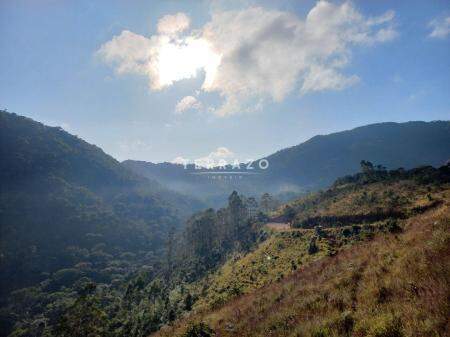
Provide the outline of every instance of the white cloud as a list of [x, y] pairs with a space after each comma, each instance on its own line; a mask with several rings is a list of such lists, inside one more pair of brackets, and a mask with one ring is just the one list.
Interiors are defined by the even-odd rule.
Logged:
[[194, 160], [195, 165], [198, 166], [208, 168], [212, 168], [218, 166], [229, 164], [229, 160], [233, 157], [234, 153], [227, 148], [225, 147], [218, 147], [218, 148], [205, 157], [198, 158]]
[[439, 19], [435, 19], [430, 22], [429, 25], [432, 29], [432, 30], [429, 35], [429, 37], [434, 38], [445, 39], [450, 33], [450, 16], [447, 17]]
[[97, 52], [98, 56], [107, 63], [115, 67], [117, 74], [121, 75], [126, 74], [138, 74], [147, 76], [149, 80], [149, 86], [151, 90], [160, 90], [180, 80], [195, 77], [201, 69], [205, 70], [210, 75], [205, 78], [205, 82], [212, 81], [210, 77], [214, 75], [214, 70], [220, 62], [220, 56], [213, 52], [208, 41], [194, 36], [185, 37], [181, 39], [166, 35], [154, 35], [149, 38], [124, 30], [120, 35], [116, 36], [111, 40], [102, 45]]
[[303, 19], [291, 13], [257, 7], [250, 7], [242, 10], [214, 12], [210, 20], [200, 30], [186, 31], [190, 22], [183, 13], [164, 17], [158, 24], [158, 34], [148, 38], [125, 31], [102, 46], [99, 53], [106, 61], [115, 64], [118, 73], [135, 72], [148, 76], [151, 90], [159, 90], [180, 80], [197, 76], [201, 70], [205, 75], [201, 90], [218, 93], [223, 100], [221, 106], [210, 110], [221, 116], [255, 110], [268, 100], [281, 101], [295, 90], [303, 94], [326, 90], [341, 90], [358, 82], [358, 76], [344, 71], [351, 61], [352, 49], [357, 45], [368, 46], [389, 41], [398, 36], [392, 24], [395, 14], [392, 10], [378, 17], [365, 17], [348, 2], [339, 5], [320, 0]]
[[348, 3], [336, 5], [321, 0], [308, 14], [304, 21], [290, 13], [256, 7], [241, 11], [223, 12], [214, 14], [211, 21], [204, 27], [204, 35], [206, 39], [214, 42], [214, 46], [222, 55], [222, 61], [212, 84], [203, 86], [204, 90], [219, 92], [225, 99], [225, 104], [216, 111], [220, 116], [236, 113], [244, 108], [243, 102], [254, 103], [247, 98], [270, 98], [275, 101], [281, 101], [299, 85], [302, 94], [322, 90], [340, 90], [357, 82], [358, 77], [354, 75], [346, 76], [341, 70], [349, 63], [352, 45], [371, 45], [378, 42], [383, 42], [395, 37], [395, 31], [390, 25], [393, 18], [393, 12], [389, 12], [381, 17], [365, 18]]
[[159, 34], [168, 35], [174, 35], [186, 30], [190, 24], [190, 20], [188, 16], [184, 13], [181, 12], [173, 15], [167, 15], [161, 18], [158, 22], [157, 29]]
[[185, 96], [177, 103], [175, 109], [175, 113], [180, 114], [188, 110], [197, 110], [201, 109], [202, 105], [195, 97], [191, 96]]
[[302, 93], [306, 93], [314, 91], [320, 91], [329, 89], [332, 90], [341, 90], [353, 85], [359, 81], [359, 77], [355, 75], [350, 76], [346, 77], [331, 67], [312, 66], [309, 71], [305, 76], [301, 90]]
[[178, 164], [186, 165], [189, 163], [194, 163], [196, 166], [206, 168], [212, 168], [217, 167], [222, 165], [233, 164], [234, 153], [225, 147], [219, 147], [213, 151], [206, 156], [197, 158], [193, 160], [190, 160], [181, 156], [175, 158], [170, 162]]
[[179, 156], [175, 158], [171, 161], [171, 163], [176, 164], [187, 165], [189, 162], [189, 160], [181, 156]]
[[142, 36], [126, 30], [124, 30], [120, 35], [113, 37], [113, 39], [102, 45], [98, 51], [98, 55], [107, 63], [115, 65], [116, 72], [119, 74], [133, 73], [140, 74], [148, 74], [148, 70], [147, 68], [149, 60], [154, 56], [154, 48], [157, 43], [156, 38], [148, 39]]

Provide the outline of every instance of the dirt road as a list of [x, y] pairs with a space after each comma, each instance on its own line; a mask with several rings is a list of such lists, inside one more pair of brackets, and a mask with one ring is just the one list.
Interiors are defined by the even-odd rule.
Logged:
[[281, 223], [275, 222], [271, 222], [266, 224], [267, 227], [276, 231], [287, 231], [292, 230], [292, 229], [288, 223]]

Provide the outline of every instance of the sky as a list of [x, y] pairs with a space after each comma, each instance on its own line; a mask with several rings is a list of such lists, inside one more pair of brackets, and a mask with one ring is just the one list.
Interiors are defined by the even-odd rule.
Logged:
[[128, 1], [0, 0], [0, 107], [53, 126], [58, 126], [100, 147], [119, 160], [131, 159], [158, 162], [168, 161], [232, 159], [241, 161], [263, 157], [283, 148], [296, 145], [318, 134], [326, 134], [377, 122], [421, 120], [450, 120], [450, 1], [309, 1], [305, 0], [247, 1], [196, 0]]

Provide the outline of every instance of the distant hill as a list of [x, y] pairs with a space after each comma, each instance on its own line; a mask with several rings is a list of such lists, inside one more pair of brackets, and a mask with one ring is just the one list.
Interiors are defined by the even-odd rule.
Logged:
[[382, 123], [369, 125], [345, 131], [322, 136], [316, 136], [299, 145], [279, 151], [267, 157], [270, 163], [269, 176], [275, 179], [301, 186], [313, 188], [329, 186], [337, 177], [358, 172], [361, 159], [368, 160], [374, 163], [381, 164], [390, 169], [402, 167], [407, 169], [424, 165], [431, 165], [436, 167], [445, 164], [450, 158], [450, 121], [437, 121], [432, 122]]
[[235, 189], [247, 195], [269, 192], [275, 194], [313, 190], [329, 186], [337, 177], [358, 172], [361, 160], [368, 160], [374, 163], [383, 165], [390, 169], [402, 167], [406, 169], [423, 165], [441, 166], [450, 158], [450, 121], [437, 121], [432, 122], [382, 123], [369, 125], [346, 131], [326, 135], [316, 136], [305, 142], [290, 148], [284, 149], [266, 157], [269, 162], [269, 169], [257, 171], [258, 175], [247, 176], [240, 180], [228, 181], [210, 181], [203, 176], [193, 175], [194, 168], [186, 169], [181, 165], [166, 163], [156, 164], [129, 160], [122, 163], [137, 173], [165, 184], [175, 190], [187, 193], [195, 193], [199, 197], [219, 202]]
[[[0, 243], [1, 247], [0, 262], [0, 300], [12, 290], [46, 280], [54, 287], [70, 284], [70, 280], [85, 276], [106, 283], [111, 280], [111, 275], [101, 274], [100, 269], [108, 267], [110, 262], [125, 253], [136, 255], [135, 262], [150, 252], [161, 255], [169, 230], [179, 227], [182, 219], [193, 211], [201, 208], [202, 204], [196, 200], [165, 189], [158, 183], [139, 176], [126, 168], [99, 148], [84, 141], [56, 127], [49, 127], [30, 119], [0, 110]], [[56, 281], [52, 274], [70, 267], [68, 281]], [[123, 277], [136, 266], [130, 263], [126, 269], [120, 269]], [[73, 269], [79, 262], [89, 266], [87, 270]]]
[[188, 165], [185, 169], [184, 165], [165, 162], [163, 163], [154, 163], [142, 161], [127, 160], [121, 163], [134, 172], [142, 176], [152, 180], [157, 181], [172, 190], [190, 195], [194, 195], [210, 206], [219, 207], [225, 203], [229, 194], [234, 190], [253, 192], [246, 189], [246, 182], [239, 181], [239, 183], [228, 180], [219, 180], [217, 179], [211, 180], [208, 175], [199, 175], [198, 172], [205, 172], [208, 170], [198, 170], [192, 165]]

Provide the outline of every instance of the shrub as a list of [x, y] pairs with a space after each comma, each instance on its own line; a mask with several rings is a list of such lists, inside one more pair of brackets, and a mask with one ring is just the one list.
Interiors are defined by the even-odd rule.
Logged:
[[316, 237], [313, 237], [310, 242], [309, 245], [308, 249], [308, 253], [311, 255], [317, 253], [319, 249], [316, 242]]
[[387, 288], [383, 286], [382, 286], [377, 290], [376, 295], [376, 299], [378, 304], [386, 303], [391, 295], [391, 291]]
[[196, 323], [189, 326], [186, 331], [183, 335], [183, 337], [210, 337], [215, 335], [214, 331], [205, 323], [203, 322], [199, 322], [201, 323]]
[[350, 335], [353, 329], [354, 325], [355, 322], [351, 312], [349, 311], [345, 311], [333, 322], [332, 327], [333, 327], [338, 331], [339, 335], [348, 336]]
[[402, 232], [402, 228], [399, 225], [397, 221], [398, 220], [393, 219], [389, 219], [391, 220], [388, 220], [386, 226], [389, 232], [392, 233], [398, 233]]
[[183, 304], [184, 302], [184, 309], [188, 311], [192, 310], [192, 305], [193, 307], [194, 300], [191, 294], [189, 292], [184, 299]]
[[361, 229], [361, 227], [357, 225], [353, 225], [352, 227], [352, 231], [354, 235], [358, 235], [360, 233]]
[[344, 228], [342, 232], [343, 236], [347, 237], [351, 236], [352, 233], [350, 229], [348, 228]]
[[322, 226], [316, 226], [315, 229], [315, 234], [319, 237], [324, 237], [325, 235], [324, 231], [323, 230]]

